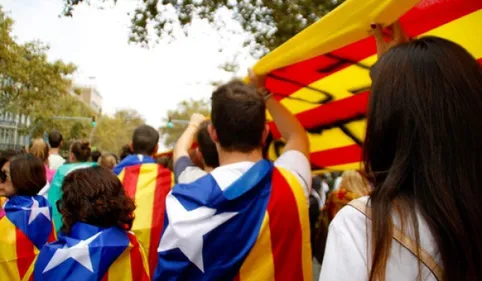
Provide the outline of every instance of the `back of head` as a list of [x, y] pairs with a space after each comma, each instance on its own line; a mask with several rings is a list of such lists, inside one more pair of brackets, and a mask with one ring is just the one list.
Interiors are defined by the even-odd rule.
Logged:
[[91, 154], [91, 150], [89, 142], [85, 141], [76, 141], [72, 144], [71, 148], [71, 152], [75, 158], [74, 160], [77, 162], [88, 162], [90, 158]]
[[263, 133], [265, 128], [266, 114], [266, 107], [263, 98], [257, 93], [255, 88], [247, 85], [240, 81], [234, 81], [220, 87], [212, 94], [212, 111], [211, 115], [213, 125], [216, 131], [220, 146], [224, 150], [230, 152], [234, 151], [246, 153], [257, 149], [261, 149], [263, 142]]
[[91, 156], [92, 162], [98, 162], [98, 161], [102, 154], [99, 150], [95, 150], [91, 152]]
[[41, 160], [45, 163], [48, 163], [49, 151], [49, 147], [47, 143], [42, 139], [40, 138], [35, 138], [30, 145], [29, 149], [29, 153], [35, 156]]
[[14, 157], [25, 153], [12, 149], [7, 149], [9, 150], [2, 151], [0, 154], [0, 169], [9, 161]]
[[142, 125], [135, 130], [133, 136], [132, 141], [132, 145], [133, 153], [135, 154], [150, 155], [148, 156], [154, 155], [157, 151], [159, 140], [159, 132], [151, 126], [146, 125]]
[[197, 141], [199, 148], [199, 150], [203, 158], [204, 162], [208, 167], [213, 168], [217, 168], [219, 165], [219, 159], [217, 150], [216, 145], [212, 140], [210, 136], [208, 131], [208, 127], [211, 123], [211, 121], [207, 120], [201, 124], [197, 133]]
[[361, 174], [356, 171], [345, 171], [343, 174], [339, 188], [342, 189], [342, 188], [349, 192], [351, 192], [358, 197], [364, 196], [368, 194], [370, 190], [369, 184], [368, 181], [361, 176]]
[[98, 161], [97, 161], [99, 165], [109, 170], [112, 170], [117, 164], [117, 159], [113, 154], [109, 153], [103, 153], [98, 159]]
[[117, 227], [127, 230], [131, 228], [134, 217], [133, 212], [135, 208], [134, 202], [127, 196], [121, 182], [111, 171], [99, 166], [90, 168], [80, 169], [73, 171], [65, 177], [62, 188], [63, 194], [62, 198], [59, 202], [59, 210], [63, 217], [63, 221], [62, 232], [69, 233], [75, 223], [82, 222], [104, 228]]
[[48, 136], [48, 140], [51, 148], [59, 148], [62, 143], [63, 139], [63, 138], [62, 134], [58, 131], [56, 130], [54, 130], [50, 132]]
[[480, 263], [482, 252], [482, 240], [478, 234], [482, 232], [482, 174], [479, 170], [482, 166], [482, 68], [467, 51], [455, 43], [435, 37], [425, 37], [393, 48], [381, 58], [372, 72], [372, 92], [369, 104], [366, 138], [364, 146], [364, 159], [367, 176], [371, 178], [374, 188], [371, 200], [373, 211], [373, 232], [377, 238], [374, 260], [381, 260], [372, 267], [372, 279], [385, 270], [382, 265], [389, 251], [383, 244], [392, 241], [388, 231], [390, 217], [386, 215], [392, 210], [394, 199], [401, 206], [405, 216], [414, 218], [416, 210], [421, 213], [431, 230], [441, 254], [446, 280], [482, 280], [482, 270]]
[[40, 190], [47, 184], [46, 178], [46, 174], [44, 164], [40, 159], [33, 155], [29, 154], [24, 154], [12, 158], [10, 161], [10, 172], [12, 184], [15, 190], [15, 195], [26, 196], [32, 196], [37, 195]]
[[130, 145], [126, 144], [127, 145], [122, 146], [119, 156], [120, 160], [121, 161], [128, 156], [132, 154], [132, 151]]

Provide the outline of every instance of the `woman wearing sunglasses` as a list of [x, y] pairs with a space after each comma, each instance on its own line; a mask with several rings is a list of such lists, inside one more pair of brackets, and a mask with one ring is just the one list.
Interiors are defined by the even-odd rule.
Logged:
[[47, 243], [55, 241], [55, 233], [51, 218], [51, 208], [45, 198], [36, 194], [46, 185], [45, 169], [42, 161], [33, 155], [24, 154], [13, 157], [10, 161], [7, 157], [0, 160], [2, 164], [0, 175], [0, 197], [5, 197], [6, 201], [0, 209], [0, 275], [2, 279], [14, 281], [19, 280], [29, 280], [32, 274], [34, 261], [40, 249]]

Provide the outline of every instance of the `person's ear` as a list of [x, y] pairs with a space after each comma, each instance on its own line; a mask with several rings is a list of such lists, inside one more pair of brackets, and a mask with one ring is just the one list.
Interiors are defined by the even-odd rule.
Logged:
[[262, 135], [262, 143], [263, 145], [266, 144], [266, 141], [268, 137], [270, 132], [270, 128], [268, 124], [266, 124]]
[[209, 125], [208, 126], [208, 131], [209, 135], [214, 143], [219, 143], [219, 141], [216, 130], [212, 124], [211, 124]]

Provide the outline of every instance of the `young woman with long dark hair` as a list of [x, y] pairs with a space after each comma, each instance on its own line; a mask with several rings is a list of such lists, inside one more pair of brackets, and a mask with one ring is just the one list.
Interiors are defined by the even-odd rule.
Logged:
[[[374, 28], [380, 59], [371, 72], [372, 88], [368, 111], [366, 137], [364, 147], [364, 161], [366, 172], [373, 187], [371, 195], [352, 202], [352, 206], [343, 208], [331, 224], [320, 280], [351, 280], [387, 281], [410, 280], [469, 281], [482, 280], [482, 159], [482, 69], [478, 62], [463, 48], [455, 43], [436, 37], [423, 37], [409, 42], [398, 24], [392, 28], [394, 40], [389, 44], [384, 41], [380, 27]], [[344, 270], [348, 265], [351, 270]]]

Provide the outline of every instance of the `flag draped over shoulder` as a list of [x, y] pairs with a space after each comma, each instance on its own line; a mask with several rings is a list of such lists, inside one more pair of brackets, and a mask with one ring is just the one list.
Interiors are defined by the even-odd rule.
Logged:
[[159, 260], [154, 280], [238, 280], [247, 281], [270, 280], [312, 280], [310, 237], [309, 232], [308, 207], [303, 189], [298, 181], [289, 171], [273, 167], [273, 163], [263, 160], [254, 165], [251, 169], [231, 185], [223, 190], [210, 174], [191, 184], [177, 185], [166, 199], [166, 226], [159, 247]]
[[36, 262], [34, 274], [35, 280], [56, 281], [78, 280], [87, 281], [149, 281], [149, 277], [147, 264], [143, 250], [139, 245], [134, 235], [122, 229], [115, 227], [105, 229], [79, 222], [74, 225], [70, 234], [68, 235], [59, 234], [59, 240], [43, 247]]
[[148, 156], [136, 155], [131, 155], [122, 161], [116, 170], [128, 196], [134, 200], [136, 204], [135, 217], [133, 224], [132, 229], [146, 253], [150, 270], [150, 274], [153, 275], [157, 262], [157, 251], [164, 224], [165, 200], [166, 196], [170, 192], [174, 182], [173, 174], [167, 169], [155, 163], [154, 159]]
[[22, 280], [33, 280], [33, 270], [34, 262], [40, 250], [45, 244], [56, 240], [55, 231], [52, 221], [51, 214], [51, 208], [46, 199], [41, 196], [26, 197], [22, 196], [14, 196], [7, 200], [4, 207], [0, 209], [0, 280], [7, 280], [11, 281]]
[[[376, 45], [369, 33], [371, 22], [380, 23], [385, 26], [399, 19], [404, 29], [410, 37], [431, 35], [445, 38], [461, 45], [482, 63], [482, 41], [479, 36], [482, 32], [482, 1], [478, 0], [379, 0], [375, 1], [357, 0], [347, 0], [335, 10], [260, 60], [254, 69], [257, 74], [268, 74], [266, 86], [282, 104], [286, 106], [300, 121], [309, 134], [311, 149], [310, 159], [313, 169], [343, 170], [360, 168], [361, 152], [365, 129], [367, 106], [371, 83], [369, 72], [370, 68], [376, 61]], [[274, 140], [270, 147], [270, 158], [275, 159], [281, 154], [283, 144], [279, 140], [281, 136], [273, 121], [269, 123]]]

